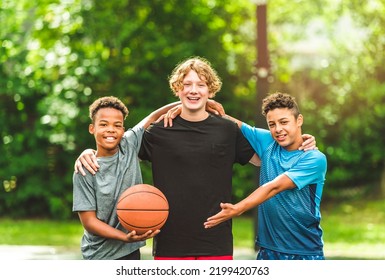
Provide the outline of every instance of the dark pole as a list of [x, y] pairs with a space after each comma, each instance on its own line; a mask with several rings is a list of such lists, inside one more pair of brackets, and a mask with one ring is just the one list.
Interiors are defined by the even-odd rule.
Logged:
[[[266, 121], [264, 117], [262, 116], [261, 111], [262, 100], [266, 97], [269, 91], [269, 84], [268, 80], [270, 72], [269, 57], [268, 51], [267, 36], [267, 8], [266, 1], [257, 1], [256, 15], [257, 21], [257, 35], [256, 42], [257, 54], [256, 73], [257, 81], [256, 104], [256, 109], [255, 126], [262, 128], [267, 128]], [[253, 214], [254, 218], [254, 231], [256, 237], [258, 234], [258, 207], [256, 207]], [[256, 171], [255, 182], [257, 187], [259, 187], [260, 180], [259, 176], [260, 168], [258, 167]], [[254, 248], [257, 252], [259, 248], [256, 244]]]
[[[257, 4], [257, 68], [257, 105], [261, 106], [263, 98], [265, 98], [268, 93], [269, 89], [269, 84], [268, 80], [270, 72], [269, 57], [268, 50], [267, 27], [267, 4]], [[258, 127], [267, 127], [265, 119], [261, 114], [261, 110], [259, 106], [256, 122]]]

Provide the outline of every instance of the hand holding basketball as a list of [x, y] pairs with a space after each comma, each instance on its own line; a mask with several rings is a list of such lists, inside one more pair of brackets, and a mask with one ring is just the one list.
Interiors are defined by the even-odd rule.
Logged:
[[148, 231], [143, 234], [139, 234], [134, 230], [135, 231], [130, 231], [126, 236], [126, 241], [124, 242], [133, 242], [144, 241], [151, 238], [155, 237], [160, 231], [161, 230], [154, 230], [156, 231], [150, 230]]

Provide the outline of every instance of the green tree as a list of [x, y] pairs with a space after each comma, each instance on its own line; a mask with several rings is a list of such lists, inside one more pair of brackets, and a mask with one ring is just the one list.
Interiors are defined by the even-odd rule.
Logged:
[[[150, 0], [130, 1], [86, 1], [76, 0], [56, 1], [42, 0], [37, 3], [22, 1], [3, 1], [1, 5], [1, 70], [0, 85], [2, 138], [0, 178], [4, 186], [0, 198], [0, 212], [8, 215], [21, 216], [38, 216], [42, 215], [62, 218], [71, 217], [73, 163], [76, 156], [93, 142], [87, 130], [88, 122], [88, 106], [96, 98], [106, 95], [116, 95], [127, 104], [132, 114], [128, 120], [128, 126], [135, 124], [152, 110], [175, 99], [168, 87], [167, 76], [179, 61], [189, 56], [197, 55], [209, 58], [224, 80], [222, 102], [231, 104], [234, 89], [248, 82], [250, 74], [238, 77], [237, 73], [248, 61], [242, 57], [242, 37], [247, 35], [240, 29], [249, 16], [248, 1], [241, 2], [236, 5], [230, 1], [184, 1], [180, 0], [168, 1]], [[149, 171], [145, 167], [146, 180], [150, 180]], [[15, 205], [27, 205], [23, 209]]]
[[[256, 58], [255, 5], [252, 1], [208, 0], [117, 0], [105, 1], [83, 0], [65, 0], [13, 1], [5, 0], [0, 3], [0, 125], [1, 129], [0, 162], [0, 214], [18, 216], [48, 216], [60, 218], [71, 218], [73, 163], [78, 154], [94, 142], [88, 132], [88, 106], [96, 98], [106, 95], [115, 95], [122, 99], [131, 111], [126, 126], [132, 126], [154, 109], [175, 100], [168, 86], [167, 77], [178, 62], [190, 56], [202, 56], [210, 60], [224, 82], [223, 89], [215, 98], [224, 105], [227, 112], [251, 124], [260, 110], [256, 105], [255, 62]], [[382, 28], [385, 22], [385, 10], [383, 1], [377, 0], [365, 1], [289, 1], [268, 1], [268, 26], [270, 57], [272, 68], [270, 91], [286, 91], [296, 96], [300, 103], [305, 117], [304, 132], [316, 135], [318, 147], [328, 156], [329, 167], [325, 191], [326, 198], [352, 194], [378, 193], [385, 192], [384, 106], [384, 51], [385, 33]], [[234, 194], [237, 200], [254, 189], [254, 167], [235, 167]], [[149, 167], [144, 165], [143, 171], [146, 182], [152, 180]]]
[[[384, 161], [385, 157], [384, 138], [384, 88], [384, 72], [383, 67], [385, 34], [382, 28], [385, 18], [383, 1], [296, 1], [290, 5], [284, 1], [270, 1], [269, 6], [271, 27], [270, 32], [275, 79], [272, 87], [293, 93], [300, 101], [305, 117], [305, 131], [316, 136], [318, 145], [328, 158], [328, 171], [325, 191], [326, 197], [337, 197], [346, 195], [358, 197], [366, 193], [379, 194], [381, 190], [381, 177], [385, 183]], [[382, 193], [385, 194], [383, 182], [382, 184]]]

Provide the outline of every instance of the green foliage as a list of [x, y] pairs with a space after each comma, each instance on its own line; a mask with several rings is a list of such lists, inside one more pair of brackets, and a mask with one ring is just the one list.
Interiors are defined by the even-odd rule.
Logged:
[[[167, 77], [177, 63], [187, 57], [197, 55], [208, 58], [226, 82], [223, 91], [224, 104], [231, 102], [233, 89], [249, 79], [250, 74], [237, 78], [237, 73], [247, 61], [242, 55], [244, 49], [243, 38], [247, 38], [247, 32], [239, 30], [250, 15], [247, 0], [234, 6], [232, 1], [184, 1], [180, 0], [168, 1], [145, 0], [135, 1], [83, 1], [77, 0], [55, 1], [39, 1], [37, 6], [28, 0], [2, 2], [0, 15], [2, 19], [0, 65], [0, 108], [1, 138], [4, 144], [0, 146], [1, 158], [0, 178], [4, 186], [0, 193], [0, 212], [12, 216], [45, 216], [61, 219], [71, 217], [73, 161], [83, 149], [94, 146], [93, 139], [88, 133], [88, 106], [95, 98], [106, 95], [114, 95], [122, 99], [131, 111], [126, 127], [132, 126], [154, 109], [176, 99], [169, 90]], [[151, 181], [149, 166], [143, 164], [144, 180]]]
[[[3, 186], [0, 191], [0, 215], [18, 216], [43, 216], [64, 219], [71, 218], [73, 162], [83, 149], [94, 147], [93, 139], [88, 132], [88, 106], [96, 97], [114, 95], [122, 99], [131, 111], [125, 127], [133, 126], [151, 111], [175, 99], [166, 80], [176, 64], [187, 57], [198, 55], [210, 60], [224, 82], [223, 89], [215, 98], [225, 106], [227, 112], [252, 125], [260, 111], [256, 102], [255, 45], [255, 4], [248, 0], [237, 1], [195, 0], [114, 0], [108, 1], [76, 0], [54, 1], [49, 0], [29, 1], [25, 0], [11, 1], [5, 0], [0, 3], [0, 142], [0, 180]], [[270, 91], [286, 91], [296, 96], [300, 103], [305, 119], [304, 132], [315, 135], [318, 147], [328, 156], [328, 169], [325, 197], [337, 197], [351, 189], [358, 189], [358, 194], [378, 193], [382, 173], [385, 168], [384, 129], [385, 105], [384, 41], [385, 8], [382, 1], [278, 1], [268, 1], [268, 28], [271, 69]], [[234, 199], [239, 200], [255, 188], [256, 168], [236, 166], [234, 170]], [[149, 164], [143, 164], [144, 181], [151, 182], [151, 170]]]
[[300, 103], [305, 119], [304, 131], [316, 136], [318, 147], [328, 156], [328, 169], [325, 193], [325, 197], [338, 197], [353, 189], [355, 194], [380, 194], [381, 188], [380, 183], [385, 164], [384, 131], [384, 90], [385, 74], [383, 67], [385, 44], [385, 34], [380, 26], [385, 22], [385, 6], [383, 1], [296, 1], [291, 5], [285, 5], [283, 1], [272, 1], [269, 7], [273, 25], [270, 35], [273, 44], [271, 57], [276, 71], [276, 79], [272, 86], [296, 96]]

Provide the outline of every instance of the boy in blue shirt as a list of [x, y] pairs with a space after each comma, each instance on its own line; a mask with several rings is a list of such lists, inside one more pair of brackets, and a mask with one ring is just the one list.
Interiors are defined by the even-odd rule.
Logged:
[[321, 215], [320, 206], [327, 167], [327, 157], [317, 149], [304, 152], [299, 149], [303, 142], [301, 127], [303, 123], [303, 117], [300, 113], [298, 106], [293, 97], [287, 94], [275, 93], [263, 99], [262, 110], [263, 114], [266, 118], [269, 130], [252, 127], [232, 117], [228, 117], [237, 123], [261, 160], [260, 182], [261, 186], [248, 196], [237, 204], [221, 203], [222, 210], [214, 216], [208, 218], [204, 225], [207, 229], [233, 217], [238, 216], [250, 209], [259, 205], [258, 210], [258, 235], [255, 243], [261, 248], [256, 259], [315, 260], [324, 260], [322, 230], [320, 226]]

